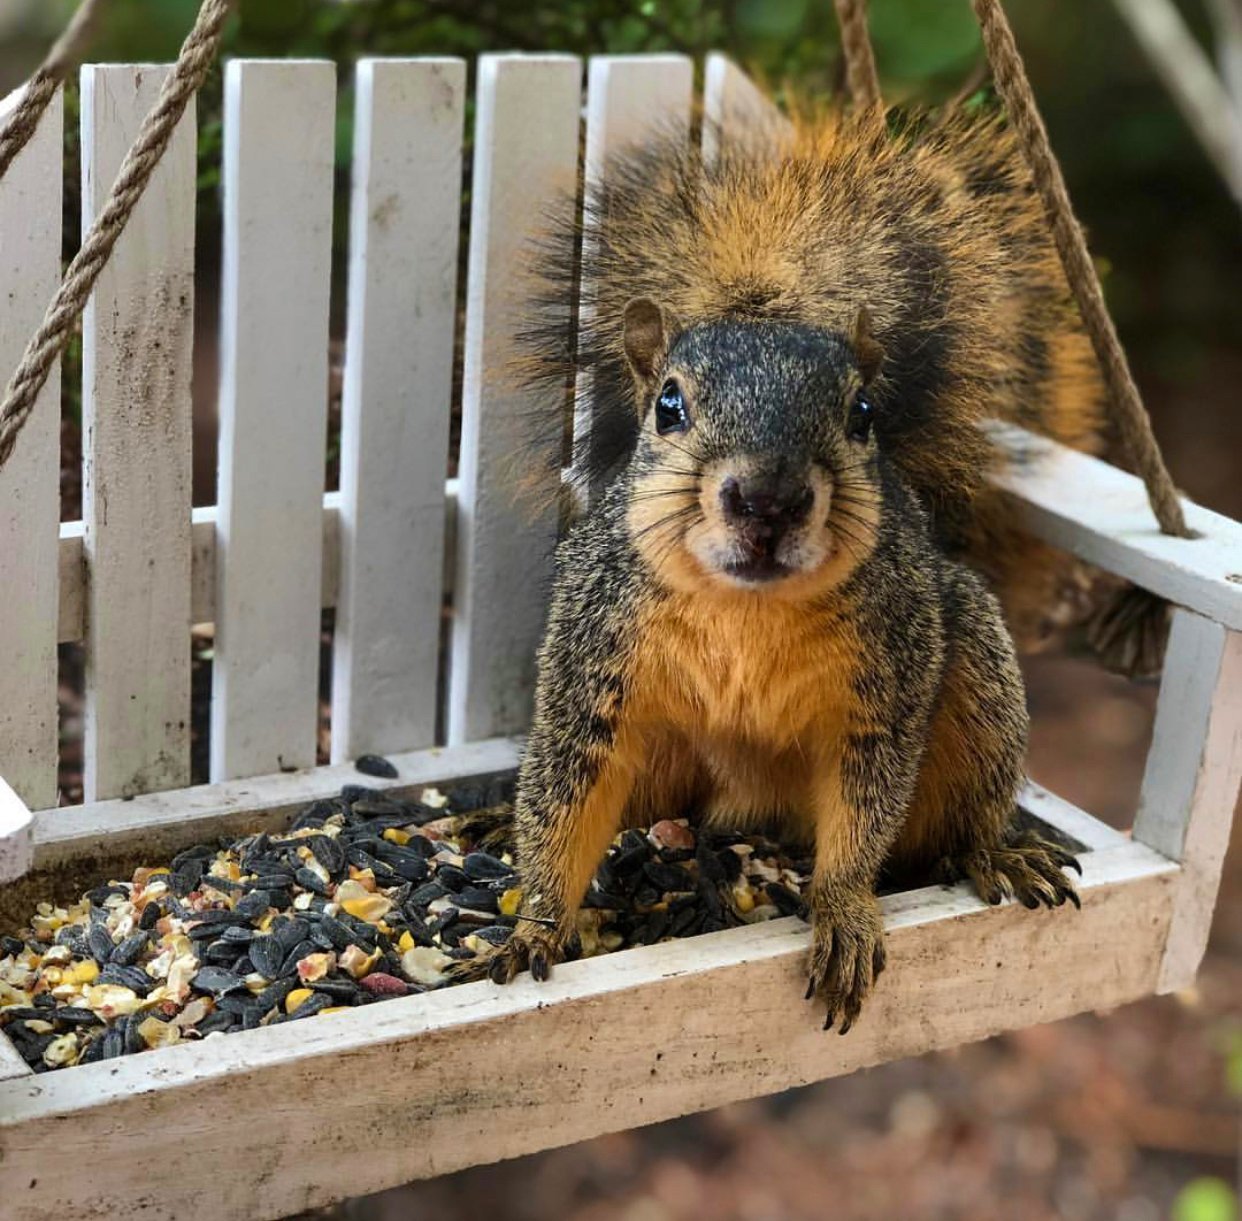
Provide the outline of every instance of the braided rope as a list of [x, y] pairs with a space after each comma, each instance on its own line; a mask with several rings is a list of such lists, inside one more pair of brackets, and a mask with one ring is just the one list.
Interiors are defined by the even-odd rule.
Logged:
[[170, 141], [190, 98], [199, 90], [216, 56], [233, 0], [205, 0], [154, 107], [144, 120], [134, 145], [128, 151], [102, 211], [91, 226], [5, 390], [0, 409], [0, 468], [5, 464], [53, 366], [68, 343], [94, 285]]
[[1186, 525], [1180, 500], [1164, 461], [1109, 312], [1081, 229], [1075, 218], [1061, 170], [1053, 153], [1010, 27], [999, 0], [972, 0], [995, 83], [1026, 156], [1068, 281], [1104, 376], [1120, 440], [1135, 470], [1144, 483], [1154, 513], [1164, 534], [1193, 538]]
[[85, 52], [107, 0], [83, 0], [71, 21], [26, 86], [20, 101], [0, 132], [0, 179], [4, 175], [12, 161], [32, 136], [42, 116], [63, 80]]
[[881, 95], [876, 64], [868, 30], [866, 0], [834, 0], [841, 35], [842, 49], [845, 61], [847, 82], [851, 98], [858, 109], [867, 110], [880, 107]]

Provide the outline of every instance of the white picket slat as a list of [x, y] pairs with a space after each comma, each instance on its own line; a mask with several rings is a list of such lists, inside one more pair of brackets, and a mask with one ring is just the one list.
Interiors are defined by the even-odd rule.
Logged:
[[[196, 159], [195, 113], [192, 102], [95, 287], [83, 318], [83, 549], [87, 569], [84, 794], [87, 801], [179, 787], [189, 783], [191, 425]], [[89, 65], [81, 72], [82, 223], [84, 233], [104, 205], [124, 156], [157, 98], [168, 68], [149, 65]]]
[[332, 696], [332, 760], [339, 763], [368, 751], [382, 753], [431, 745], [435, 739], [446, 505], [444, 484], [447, 468], [452, 381], [466, 64], [460, 59], [362, 60], [357, 70], [347, 341], [342, 409], [340, 522], [341, 578], [338, 592]]
[[335, 68], [326, 61], [251, 61], [230, 62], [225, 77], [224, 200], [216, 627], [211, 729], [211, 779], [218, 781], [315, 763], [319, 646], [335, 107]]
[[[534, 656], [544, 620], [557, 526], [555, 496], [560, 480], [560, 429], [533, 427], [531, 417], [535, 412], [560, 413], [563, 405], [516, 389], [508, 380], [514, 335], [522, 327], [520, 279], [529, 241], [551, 203], [576, 187], [582, 66], [576, 57], [561, 55], [487, 55], [479, 60], [464, 369], [455, 606], [450, 665], [448, 740], [454, 744], [526, 729], [529, 720], [535, 672]], [[521, 475], [545, 483], [516, 510], [514, 456], [520, 455]]]
[[775, 141], [787, 138], [792, 129], [790, 122], [766, 93], [760, 88], [730, 59], [722, 53], [710, 53], [705, 60], [702, 147], [704, 159], [712, 163], [729, 144], [743, 138], [750, 142], [760, 137]]
[[[693, 62], [685, 56], [667, 54], [643, 56], [594, 56], [589, 60], [587, 93], [584, 174], [584, 205], [589, 207], [596, 202], [609, 159], [648, 134], [687, 139], [693, 94]], [[575, 388], [574, 434], [574, 464], [593, 468], [594, 404], [591, 373], [585, 372], [578, 376]], [[592, 315], [592, 285], [584, 279], [579, 294], [579, 324], [588, 323]], [[584, 235], [584, 261], [589, 260], [592, 234]], [[593, 487], [585, 489], [589, 500], [602, 489]]]
[[[9, 591], [0, 621], [0, 773], [29, 807], [55, 805], [57, 792], [57, 640], [58, 566], [60, 373], [54, 367], [9, 460], [0, 471], [0, 590]], [[61, 234], [63, 104], [57, 92], [33, 137], [0, 180], [0, 383], [6, 383], [38, 325], [58, 281]], [[19, 92], [0, 102], [0, 123], [21, 98]]]

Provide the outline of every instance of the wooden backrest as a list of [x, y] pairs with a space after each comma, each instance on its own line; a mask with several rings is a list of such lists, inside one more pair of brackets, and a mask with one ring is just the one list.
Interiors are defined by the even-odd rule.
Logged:
[[[10, 592], [0, 627], [0, 774], [31, 809], [57, 804], [57, 644], [81, 641], [85, 652], [84, 797], [87, 802], [183, 787], [190, 783], [191, 624], [214, 623], [209, 779], [226, 780], [310, 766], [316, 762], [322, 607], [337, 608], [332, 657], [331, 761], [521, 732], [527, 723], [557, 524], [554, 514], [515, 511], [508, 462], [531, 410], [559, 410], [517, 391], [505, 374], [519, 313], [514, 281], [523, 248], [551, 201], [575, 190], [582, 170], [590, 193], [608, 152], [651, 126], [690, 125], [694, 70], [685, 56], [594, 57], [587, 68], [572, 55], [493, 55], [478, 60], [468, 235], [461, 232], [466, 65], [461, 59], [363, 60], [356, 70], [349, 212], [334, 209], [338, 79], [330, 62], [234, 60], [225, 67], [218, 398], [218, 504], [190, 510], [194, 445], [191, 384], [195, 371], [195, 245], [217, 237], [196, 231], [196, 118], [192, 105], [98, 284], [83, 323], [83, 521], [59, 523], [59, 384], [53, 377], [0, 480], [0, 587]], [[0, 368], [13, 368], [55, 285], [61, 244], [62, 110], [59, 98], [0, 186], [0, 271], [9, 294], [0, 311]], [[158, 66], [96, 65], [82, 69], [81, 131], [83, 224], [98, 211], [167, 69]], [[347, 277], [339, 491], [325, 496], [331, 276]], [[714, 119], [761, 105], [755, 90], [725, 59], [708, 61], [706, 111]], [[461, 242], [467, 242], [459, 472], [447, 485]], [[576, 444], [590, 444], [587, 386], [577, 386]], [[333, 225], [347, 225], [348, 268], [332, 268]]]

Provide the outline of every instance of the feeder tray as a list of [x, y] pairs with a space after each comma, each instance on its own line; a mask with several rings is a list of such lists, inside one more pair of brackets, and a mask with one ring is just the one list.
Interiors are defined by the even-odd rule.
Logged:
[[[503, 385], [514, 331], [513, 279], [531, 220], [578, 177], [582, 63], [572, 56], [494, 56], [479, 59], [460, 475], [446, 487], [466, 65], [458, 60], [362, 61], [358, 67], [340, 493], [323, 495], [336, 76], [329, 63], [234, 61], [225, 70], [224, 215], [218, 506], [190, 511], [190, 392], [196, 174], [193, 113], [187, 115], [99, 280], [84, 325], [85, 521], [57, 527], [58, 389], [50, 384], [0, 478], [0, 587], [10, 592], [0, 632], [0, 870], [4, 927], [21, 925], [39, 900], [74, 900], [88, 887], [206, 840], [284, 828], [303, 805], [357, 782], [404, 794], [512, 773], [527, 718], [557, 522], [514, 514], [500, 476], [531, 402]], [[36, 1075], [0, 1034], [0, 1194], [10, 1221], [119, 1216], [269, 1219], [404, 1182], [653, 1122], [1190, 984], [1204, 948], [1242, 768], [1242, 527], [1187, 502], [1193, 541], [1160, 534], [1138, 479], [1012, 428], [1004, 434], [1027, 458], [1000, 478], [1034, 534], [1169, 600], [1175, 608], [1150, 757], [1132, 834], [1121, 834], [1033, 784], [1021, 799], [1029, 814], [1082, 845], [1081, 912], [984, 905], [967, 887], [917, 889], [883, 898], [890, 967], [853, 1031], [839, 1039], [801, 998], [808, 933], [796, 916], [562, 965], [547, 984], [478, 982], [321, 1017]], [[0, 273], [9, 296], [0, 318], [0, 368], [14, 367], [56, 281], [60, 248], [61, 118], [59, 99], [0, 184]], [[585, 148], [588, 191], [607, 153], [654, 122], [689, 120], [693, 65], [682, 56], [596, 57], [589, 62]], [[155, 98], [163, 68], [111, 65], [82, 70], [83, 208], [90, 219]], [[85, 805], [57, 810], [56, 645], [81, 641], [86, 654]], [[726, 59], [706, 63], [705, 127], [712, 142], [782, 120]], [[189, 788], [190, 624], [215, 623], [210, 784]], [[321, 608], [336, 607], [331, 766], [314, 767]], [[436, 705], [444, 596], [453, 602], [445, 703]], [[362, 778], [348, 761], [370, 751], [393, 759], [396, 779]]]

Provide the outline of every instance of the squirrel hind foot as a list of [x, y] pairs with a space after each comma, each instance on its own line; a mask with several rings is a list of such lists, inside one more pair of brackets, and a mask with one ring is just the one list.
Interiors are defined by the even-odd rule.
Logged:
[[1066, 849], [1029, 831], [1019, 831], [1004, 844], [990, 848], [976, 848], [944, 859], [936, 872], [946, 884], [967, 879], [985, 902], [994, 905], [1009, 897], [1030, 909], [1061, 906], [1068, 901], [1080, 909], [1081, 904], [1077, 891], [1064, 871], [1071, 868], [1081, 875], [1081, 867], [1076, 857]]

